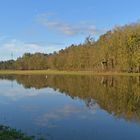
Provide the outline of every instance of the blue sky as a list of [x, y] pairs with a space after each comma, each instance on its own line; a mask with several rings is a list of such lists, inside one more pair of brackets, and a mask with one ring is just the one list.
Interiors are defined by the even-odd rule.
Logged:
[[82, 43], [87, 35], [91, 35], [97, 38], [107, 30], [111, 29], [115, 26], [129, 24], [129, 23], [138, 22], [140, 19], [140, 0], [54, 0], [0, 0], [0, 54], [0, 60], [6, 60], [11, 58], [11, 53], [13, 53], [15, 59], [16, 58], [26, 52], [32, 52], [30, 53], [39, 52], [49, 53], [66, 47], [72, 44]]

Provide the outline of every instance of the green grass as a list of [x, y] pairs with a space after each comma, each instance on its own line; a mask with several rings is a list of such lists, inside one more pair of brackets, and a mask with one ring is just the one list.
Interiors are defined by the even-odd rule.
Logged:
[[2, 75], [7, 74], [24, 75], [31, 75], [35, 74], [38, 75], [36, 74], [40, 75], [42, 74], [55, 75], [109, 75], [124, 76], [140, 76], [140, 73], [130, 73], [114, 72], [101, 72], [85, 71], [65, 71], [49, 70], [0, 70], [0, 74]]
[[[36, 140], [34, 139], [38, 140], [33, 136], [28, 136], [23, 133], [19, 130], [11, 128], [8, 126], [6, 126], [0, 125], [0, 140]], [[40, 140], [44, 140], [46, 139], [40, 138], [37, 139]]]

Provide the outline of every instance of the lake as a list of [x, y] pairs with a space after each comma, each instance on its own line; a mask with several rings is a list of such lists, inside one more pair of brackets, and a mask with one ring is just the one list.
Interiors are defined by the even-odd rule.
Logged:
[[42, 136], [48, 140], [117, 140], [139, 140], [140, 138], [140, 77], [116, 76], [86, 76], [52, 75], [0, 75], [0, 124], [3, 125], [10, 126], [11, 128], [15, 128], [29, 135], [33, 135], [38, 137]]

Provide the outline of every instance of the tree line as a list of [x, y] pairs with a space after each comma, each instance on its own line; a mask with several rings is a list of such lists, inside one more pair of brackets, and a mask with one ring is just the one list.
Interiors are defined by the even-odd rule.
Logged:
[[13, 60], [3, 61], [0, 62], [0, 69], [21, 70], [44, 70], [48, 69], [63, 70], [82, 70], [105, 71], [110, 71], [133, 72], [140, 72], [140, 23], [136, 23], [134, 24], [126, 25], [122, 27], [116, 27], [113, 29], [100, 36], [98, 40], [96, 41], [90, 37], [90, 36], [86, 38], [85, 42], [77, 45], [73, 44], [70, 46], [57, 52], [51, 53], [52, 54], [36, 53], [34, 54], [26, 53], [21, 57], [17, 58], [17, 60]]

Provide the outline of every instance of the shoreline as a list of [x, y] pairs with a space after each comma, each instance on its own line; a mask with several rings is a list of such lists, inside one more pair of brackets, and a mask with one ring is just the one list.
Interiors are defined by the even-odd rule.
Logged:
[[50, 70], [0, 70], [0, 75], [13, 75], [11, 74], [16, 75], [42, 75], [46, 74], [51, 75], [92, 75], [103, 76], [101, 75], [106, 76], [112, 76], [110, 75], [115, 76], [140, 76], [140, 73], [131, 73], [115, 72], [102, 72], [86, 71], [66, 71]]

